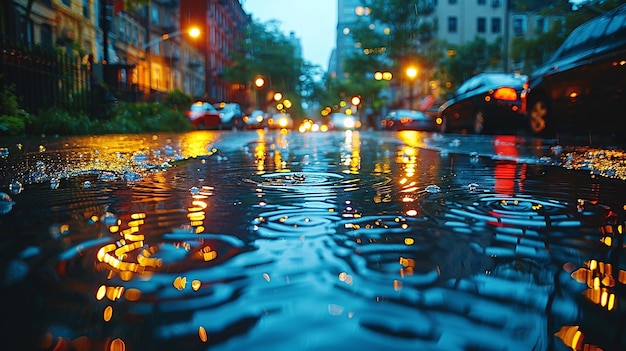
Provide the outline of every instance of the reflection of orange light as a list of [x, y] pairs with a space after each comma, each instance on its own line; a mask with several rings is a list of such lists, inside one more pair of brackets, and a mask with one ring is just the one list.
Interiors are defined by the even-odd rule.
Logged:
[[[517, 147], [517, 137], [512, 135], [511, 136], [503, 135], [494, 137], [494, 153], [512, 161], [500, 160], [496, 161], [494, 170], [495, 188], [496, 193], [511, 195], [515, 194], [515, 185], [517, 170], [517, 159], [519, 155]], [[521, 180], [524, 180], [526, 167], [522, 163], [520, 171], [520, 189], [521, 187]]]
[[122, 340], [118, 338], [119, 339], [114, 339], [111, 343], [110, 347], [110, 351], [125, 351], [125, 344]]
[[200, 326], [198, 331], [199, 337], [200, 338], [202, 342], [206, 342], [208, 340], [208, 336], [206, 331], [204, 327]]

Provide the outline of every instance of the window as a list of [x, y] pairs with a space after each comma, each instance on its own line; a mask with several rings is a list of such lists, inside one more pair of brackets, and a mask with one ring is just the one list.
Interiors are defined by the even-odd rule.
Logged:
[[52, 47], [52, 29], [50, 25], [48, 24], [42, 24], [40, 30], [41, 44], [43, 47], [50, 48]]
[[458, 29], [458, 18], [456, 17], [448, 17], [448, 32], [451, 33], [456, 33]]
[[159, 23], [159, 11], [157, 7], [151, 7], [151, 20], [152, 24], [154, 24], [158, 25]]
[[90, 7], [89, 0], [82, 0], [82, 4], [83, 8], [82, 10], [83, 14], [84, 17], [88, 19], [90, 18]]
[[477, 32], [480, 33], [486, 33], [486, 18], [484, 17], [478, 17], [477, 20]]
[[522, 36], [526, 34], [527, 30], [527, 24], [526, 17], [524, 16], [514, 16], [513, 21], [513, 27], [514, 35], [518, 36]]
[[497, 18], [497, 17], [491, 19], [491, 31], [494, 35], [495, 34], [501, 33], [501, 18]]
[[535, 19], [535, 28], [536, 32], [543, 33], [547, 32], [547, 22], [544, 17], [540, 16], [536, 16]]

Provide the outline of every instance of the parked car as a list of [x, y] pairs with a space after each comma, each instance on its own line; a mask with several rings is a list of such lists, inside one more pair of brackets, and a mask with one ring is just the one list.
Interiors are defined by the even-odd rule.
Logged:
[[397, 110], [391, 110], [381, 121], [381, 129], [386, 130], [413, 130], [435, 132], [439, 132], [441, 129], [441, 119], [437, 117], [429, 115], [424, 112], [415, 110], [405, 109], [399, 109]]
[[516, 132], [522, 129], [527, 130], [527, 118], [523, 108], [521, 95], [529, 78], [525, 75], [506, 73], [481, 73], [470, 78], [461, 85], [449, 100], [443, 103], [439, 108], [439, 112], [442, 119], [442, 132], [459, 132], [480, 134], [505, 133]]
[[254, 110], [248, 115], [244, 116], [244, 121], [247, 129], [262, 129], [268, 127], [268, 123], [269, 115], [262, 110]]
[[224, 102], [217, 104], [216, 109], [219, 111], [221, 119], [221, 125], [223, 129], [236, 129], [240, 130], [245, 129], [244, 115], [242, 111], [241, 106], [237, 103], [225, 103]]
[[268, 121], [268, 127], [271, 129], [293, 129], [293, 120], [290, 114], [288, 113], [277, 113], [272, 115], [272, 116]]
[[355, 130], [361, 128], [361, 123], [358, 116], [350, 115], [344, 113], [336, 112], [330, 114], [328, 126], [329, 130]]
[[583, 24], [572, 31], [563, 43], [545, 64], [534, 71], [530, 76], [526, 97], [527, 101], [527, 111], [531, 130], [534, 134], [542, 136], [552, 136], [561, 131], [583, 132], [586, 134], [594, 130], [602, 132], [607, 131], [622, 133], [626, 131], [623, 117], [626, 110], [626, 4], [618, 7]]
[[196, 129], [221, 129], [221, 119], [220, 114], [213, 105], [207, 102], [197, 101], [191, 105], [189, 109], [186, 111], [186, 115], [189, 120]]

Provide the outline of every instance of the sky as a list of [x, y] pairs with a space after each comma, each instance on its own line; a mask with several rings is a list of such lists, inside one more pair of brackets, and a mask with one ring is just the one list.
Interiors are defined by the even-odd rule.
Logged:
[[280, 22], [280, 28], [287, 37], [293, 31], [296, 37], [300, 38], [303, 59], [321, 67], [326, 71], [331, 53], [335, 46], [336, 42], [337, 10], [337, 0], [240, 0], [244, 11], [252, 16], [253, 20], [263, 23], [273, 20]]

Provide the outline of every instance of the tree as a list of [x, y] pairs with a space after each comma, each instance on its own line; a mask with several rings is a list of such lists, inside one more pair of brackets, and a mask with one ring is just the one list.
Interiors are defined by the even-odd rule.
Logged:
[[489, 44], [483, 37], [477, 37], [472, 41], [456, 47], [452, 47], [453, 54], [443, 61], [444, 65], [447, 69], [447, 78], [446, 82], [451, 88], [457, 86], [472, 76], [485, 70], [490, 67], [497, 67], [502, 59], [501, 38]]
[[278, 91], [291, 100], [293, 104], [290, 111], [296, 119], [303, 118], [302, 99], [313, 100], [319, 91], [316, 87], [313, 75], [318, 67], [302, 61], [301, 57], [296, 57], [296, 49], [285, 35], [280, 31], [280, 23], [275, 20], [264, 23], [251, 22], [244, 32], [244, 39], [238, 43], [239, 50], [232, 53], [232, 65], [224, 69], [224, 78], [232, 83], [236, 83], [253, 88], [252, 83], [256, 76], [262, 76], [266, 83], [261, 89], [260, 97], [271, 91]]
[[512, 45], [511, 56], [515, 61], [524, 62], [523, 71], [529, 73], [547, 61], [563, 42], [570, 32], [583, 23], [625, 2], [621, 0], [589, 1], [579, 4], [575, 11], [570, 11], [569, 4], [558, 0], [552, 0], [547, 5], [541, 0], [530, 1], [514, 0], [513, 3], [514, 9], [528, 11], [536, 11], [544, 16], [563, 16], [564, 21], [557, 21], [553, 22], [553, 26], [545, 33], [541, 32], [535, 33], [534, 38], [517, 37], [512, 40]]

